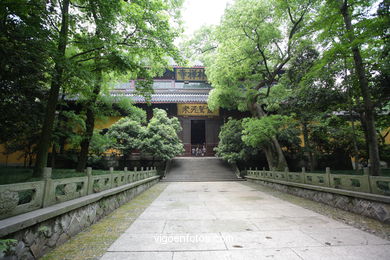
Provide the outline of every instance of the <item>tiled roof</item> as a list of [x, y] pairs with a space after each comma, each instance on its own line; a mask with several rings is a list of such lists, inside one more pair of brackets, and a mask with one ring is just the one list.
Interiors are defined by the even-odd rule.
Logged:
[[[176, 82], [172, 80], [154, 80], [153, 84], [153, 88], [156, 89], [211, 89], [211, 85], [209, 83], [203, 82]], [[135, 87], [132, 87], [132, 83], [128, 82], [124, 82], [120, 83], [116, 83], [111, 86], [115, 90], [130, 90]]]
[[[182, 94], [162, 93], [158, 93], [156, 94], [152, 94], [151, 97], [151, 103], [207, 103], [208, 95], [209, 94], [188, 94], [190, 93]], [[133, 94], [134, 93], [111, 93], [112, 96], [124, 96], [131, 97], [134, 102], [137, 103], [146, 103], [145, 98], [141, 96]]]

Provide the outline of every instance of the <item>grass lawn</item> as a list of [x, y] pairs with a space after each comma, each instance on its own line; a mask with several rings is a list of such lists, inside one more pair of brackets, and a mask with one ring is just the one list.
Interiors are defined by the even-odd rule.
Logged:
[[[5, 184], [25, 182], [37, 181], [41, 179], [32, 177], [33, 170], [31, 168], [15, 167], [0, 167], [0, 185]], [[86, 173], [77, 172], [73, 169], [53, 169], [52, 176], [53, 179], [57, 179], [66, 178], [86, 176]], [[110, 170], [93, 170], [91, 174], [96, 175], [108, 174]], [[120, 173], [123, 171], [114, 171], [114, 173]]]

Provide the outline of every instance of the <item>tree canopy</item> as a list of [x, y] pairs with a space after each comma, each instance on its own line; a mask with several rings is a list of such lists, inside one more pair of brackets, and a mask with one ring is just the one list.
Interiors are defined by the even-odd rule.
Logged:
[[29, 117], [21, 118], [23, 109], [31, 109], [37, 117], [37, 128], [41, 127], [40, 138], [36, 138], [37, 159], [34, 172], [37, 177], [42, 174], [42, 170], [47, 164], [48, 151], [53, 141], [58, 142], [55, 132], [66, 117], [61, 108], [65, 106], [58, 97], [63, 96], [75, 100], [83, 108], [77, 112], [85, 121], [85, 130], [79, 133], [82, 137], [80, 144], [81, 148], [78, 169], [83, 170], [93, 132], [95, 119], [98, 115], [102, 102], [101, 93], [107, 93], [115, 79], [143, 78], [145, 83], [137, 85], [138, 94], [147, 95], [152, 91], [148, 79], [162, 73], [172, 58], [180, 62], [179, 53], [173, 42], [180, 32], [179, 18], [182, 1], [178, 0], [131, 1], [113, 0], [89, 1], [89, 0], [33, 1], [4, 1], [0, 4], [1, 18], [1, 90], [1, 108], [16, 107], [11, 112], [20, 116], [2, 115], [7, 127], [1, 127], [2, 139], [11, 140], [15, 129], [23, 129], [23, 122], [28, 122]]
[[[285, 157], [286, 149], [281, 149], [286, 143], [285, 137], [293, 133], [281, 134], [285, 128], [292, 128], [283, 119], [288, 117], [290, 122], [294, 120], [300, 124], [303, 139], [306, 167], [316, 168], [316, 157], [325, 152], [323, 144], [318, 143], [320, 139], [328, 145], [326, 150], [335, 152], [342, 144], [333, 142], [334, 138], [343, 138], [348, 145], [344, 145], [343, 151], [351, 156], [366, 157], [373, 175], [379, 174], [379, 152], [387, 150], [381, 144], [380, 133], [387, 134], [382, 123], [378, 127], [374, 121], [383, 122], [382, 117], [388, 117], [389, 92], [384, 83], [388, 77], [388, 25], [389, 17], [383, 14], [390, 10], [387, 1], [371, 1], [349, 0], [328, 1], [322, 0], [273, 1], [237, 0], [227, 8], [219, 25], [202, 29], [194, 34], [194, 37], [183, 46], [193, 51], [186, 53], [204, 62], [207, 68], [206, 73], [213, 89], [209, 97], [209, 106], [214, 109], [219, 107], [251, 111], [252, 117], [244, 120], [242, 132], [244, 143], [261, 149], [266, 154], [269, 167], [281, 170], [287, 165]], [[339, 120], [334, 119], [334, 114], [338, 114]], [[319, 140], [318, 130], [323, 131]], [[221, 148], [226, 144], [220, 142]]]
[[169, 118], [165, 110], [155, 108], [153, 111], [153, 116], [150, 120], [142, 137], [142, 142], [140, 148], [143, 152], [148, 154], [152, 156], [153, 160], [156, 159], [165, 161], [183, 153], [184, 149], [183, 145], [178, 136], [178, 134], [182, 129], [179, 120], [175, 117]]

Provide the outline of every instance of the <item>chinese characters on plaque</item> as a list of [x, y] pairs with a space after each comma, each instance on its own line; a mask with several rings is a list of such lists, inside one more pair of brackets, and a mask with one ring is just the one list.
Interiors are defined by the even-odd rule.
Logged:
[[178, 116], [219, 116], [219, 110], [212, 111], [208, 108], [207, 104], [177, 104], [178, 112]]
[[205, 69], [203, 68], [176, 68], [176, 80], [179, 81], [190, 81], [203, 82], [207, 81], [207, 78], [205, 74]]

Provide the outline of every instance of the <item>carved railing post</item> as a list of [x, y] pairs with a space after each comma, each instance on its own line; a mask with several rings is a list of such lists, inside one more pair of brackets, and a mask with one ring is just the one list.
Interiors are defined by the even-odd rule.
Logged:
[[44, 187], [44, 192], [42, 206], [45, 207], [51, 205], [55, 195], [53, 191], [53, 182], [51, 176], [52, 178], [52, 168], [46, 167], [43, 170], [43, 176], [45, 184]]
[[137, 167], [134, 167], [134, 171], [132, 175], [132, 181], [133, 183], [136, 179]]
[[326, 167], [325, 180], [326, 178], [327, 186], [330, 187], [331, 187], [331, 176], [330, 167]]
[[366, 178], [368, 188], [370, 193], [372, 193], [371, 180], [369, 174], [369, 167], [364, 167], [363, 170], [363, 174]]
[[125, 175], [124, 179], [124, 183], [128, 183], [129, 181], [128, 176], [129, 178], [128, 171], [128, 167], [124, 167], [124, 177]]
[[92, 169], [91, 167], [87, 167], [86, 171], [87, 173], [88, 180], [87, 185], [87, 194], [92, 194], [93, 192], [93, 185], [94, 183], [92, 175]]
[[109, 169], [111, 181], [110, 184], [111, 182], [110, 188], [113, 188], [114, 186], [114, 169], [115, 168], [111, 167]]

